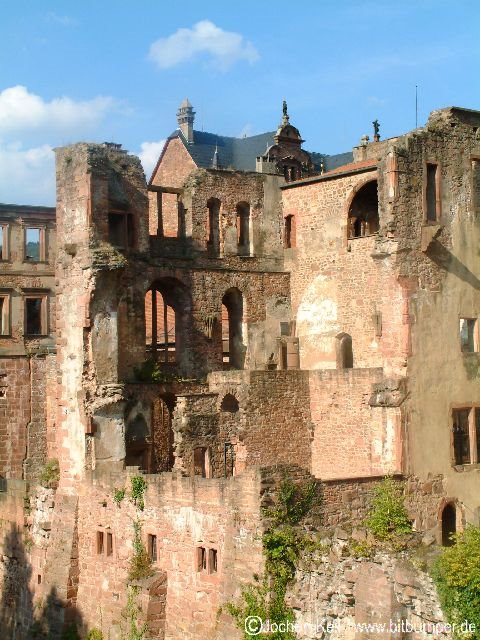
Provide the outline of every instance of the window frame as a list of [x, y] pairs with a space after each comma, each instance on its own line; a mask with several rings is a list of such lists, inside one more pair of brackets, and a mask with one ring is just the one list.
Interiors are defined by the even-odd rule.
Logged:
[[[470, 467], [480, 463], [480, 443], [477, 438], [477, 419], [480, 424], [480, 405], [472, 403], [464, 403], [462, 404], [455, 404], [451, 406], [450, 415], [450, 439], [451, 459], [453, 467]], [[468, 438], [469, 462], [457, 462], [455, 454], [454, 427], [454, 412], [459, 411], [468, 411], [468, 429], [467, 434]]]
[[[458, 320], [460, 349], [462, 355], [469, 355], [474, 354], [480, 352], [480, 346], [479, 323], [478, 318], [474, 316], [459, 316]], [[464, 350], [462, 347], [462, 340], [461, 333], [460, 324], [462, 320], [465, 321], [474, 321], [473, 336], [473, 350]]]
[[[438, 224], [441, 219], [442, 213], [442, 166], [438, 161], [432, 160], [428, 160], [424, 162], [423, 181], [423, 193], [422, 197], [423, 201], [423, 221], [425, 225]], [[436, 167], [435, 176], [435, 219], [429, 219], [428, 215], [429, 211], [428, 206], [428, 171], [430, 166]]]
[[[27, 338], [40, 338], [49, 336], [48, 301], [50, 290], [38, 289], [23, 289], [24, 320], [23, 335]], [[41, 299], [40, 321], [41, 321], [40, 333], [36, 334], [27, 333], [27, 328], [28, 324], [27, 319], [27, 300], [32, 299]]]
[[[44, 263], [47, 261], [46, 242], [46, 224], [23, 224], [23, 261], [29, 264], [35, 264]], [[35, 230], [39, 230], [39, 260], [32, 259], [27, 257], [27, 233], [29, 229]]]
[[156, 533], [147, 533], [147, 553], [149, 558], [152, 563], [156, 563], [158, 560], [158, 537]]
[[5, 262], [10, 262], [9, 241], [9, 230], [10, 226], [8, 223], [0, 221], [0, 228], [2, 231], [2, 251], [0, 257], [0, 263]]
[[[4, 301], [2, 306], [0, 310], [1, 315], [0, 320], [0, 338], [6, 338], [11, 337], [11, 290], [0, 289], [0, 298]], [[6, 331], [2, 330], [6, 326]]]

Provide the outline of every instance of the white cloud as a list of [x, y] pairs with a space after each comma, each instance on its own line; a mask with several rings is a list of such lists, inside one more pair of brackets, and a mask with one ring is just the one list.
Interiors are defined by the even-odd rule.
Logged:
[[46, 18], [48, 22], [56, 23], [66, 27], [77, 26], [79, 21], [67, 15], [60, 15], [52, 11], [47, 14]]
[[0, 134], [7, 135], [20, 131], [24, 132], [44, 129], [49, 131], [49, 134], [65, 132], [70, 134], [81, 129], [90, 128], [98, 124], [108, 112], [114, 109], [116, 105], [112, 97], [99, 96], [87, 101], [75, 101], [67, 97], [54, 98], [50, 103], [46, 101], [41, 97], [29, 92], [26, 87], [19, 85], [2, 90], [0, 94]]
[[9, 195], [4, 201], [17, 204], [49, 205], [53, 206], [55, 202], [55, 179], [54, 154], [51, 146], [45, 144], [41, 146], [27, 149], [22, 149], [19, 143], [5, 146], [0, 144], [0, 193]]
[[165, 38], [160, 38], [151, 45], [148, 57], [163, 69], [170, 68], [187, 61], [200, 54], [208, 54], [216, 65], [223, 70], [228, 69], [231, 65], [240, 60], [245, 60], [251, 63], [255, 62], [259, 56], [257, 51], [252, 43], [245, 40], [241, 34], [222, 30], [209, 20], [203, 20], [194, 24], [191, 29], [181, 28], [171, 35]]
[[153, 170], [164, 147], [166, 140], [164, 139], [157, 142], [143, 142], [141, 145], [141, 150], [138, 154], [141, 161], [148, 180]]

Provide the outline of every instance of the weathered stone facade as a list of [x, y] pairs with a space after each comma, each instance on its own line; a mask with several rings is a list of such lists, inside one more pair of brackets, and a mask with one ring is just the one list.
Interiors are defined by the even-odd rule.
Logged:
[[[400, 137], [354, 148], [353, 162], [316, 175], [297, 130], [287, 121], [255, 172], [234, 166], [239, 149], [231, 145], [232, 167], [224, 166], [183, 117], [181, 133], [171, 136], [147, 185], [139, 160], [113, 144], [79, 144], [57, 149], [57, 210], [50, 210], [2, 205], [0, 380], [0, 458], [2, 526], [2, 622], [11, 638], [30, 638], [35, 622], [56, 638], [72, 622], [83, 631], [97, 627], [114, 640], [124, 634], [129, 565], [134, 547], [133, 520], [141, 519], [143, 540], [153, 558], [154, 575], [135, 584], [139, 616], [151, 638], [225, 640], [241, 636], [227, 613], [216, 614], [263, 567], [261, 536], [265, 524], [261, 500], [279, 481], [278, 465], [296, 478], [322, 480], [324, 526], [353, 526], [366, 516], [375, 484], [386, 474], [407, 478], [407, 505], [416, 529], [441, 542], [446, 533], [477, 520], [480, 402], [478, 382], [480, 297], [478, 291], [480, 113], [452, 108], [433, 113], [425, 128]], [[421, 585], [431, 586], [425, 575], [404, 580], [388, 558], [343, 562], [341, 555], [314, 575], [299, 574], [295, 595], [300, 621], [335, 614], [325, 585], [332, 580], [345, 620], [373, 621], [373, 594], [384, 593], [385, 615], [440, 616], [433, 591], [422, 602]], [[128, 499], [131, 479], [143, 476], [147, 486], [144, 511]], [[60, 473], [45, 489], [37, 485], [46, 461], [58, 457]], [[295, 130], [295, 151], [281, 136]], [[446, 506], [454, 510], [455, 523], [443, 517]], [[127, 497], [115, 503], [114, 494], [126, 487]]]

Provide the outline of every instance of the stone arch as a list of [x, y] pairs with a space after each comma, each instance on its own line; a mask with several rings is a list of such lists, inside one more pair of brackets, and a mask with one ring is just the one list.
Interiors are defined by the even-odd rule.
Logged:
[[353, 368], [354, 364], [352, 338], [349, 334], [342, 332], [336, 336], [336, 359], [337, 369], [344, 369]]
[[376, 178], [371, 178], [357, 185], [353, 190], [351, 195], [347, 203], [347, 238], [353, 238], [364, 237], [378, 232], [379, 228], [378, 195], [378, 184]]
[[237, 413], [239, 410], [239, 403], [236, 397], [232, 393], [227, 393], [222, 399], [220, 407], [221, 411], [232, 413]]
[[232, 287], [226, 291], [222, 299], [222, 331], [223, 361], [229, 368], [240, 369], [244, 369], [246, 350], [243, 339], [244, 301], [242, 293], [236, 288]]
[[461, 532], [464, 527], [464, 510], [461, 504], [456, 498], [447, 497], [447, 498], [442, 499], [439, 505], [437, 514], [438, 526], [437, 542], [444, 546], [451, 546], [453, 542], [449, 539], [451, 534]]
[[187, 356], [187, 337], [189, 333], [191, 305], [190, 293], [185, 285], [178, 279], [171, 277], [163, 277], [155, 280], [145, 294], [146, 342], [147, 351], [153, 359], [167, 364], [172, 363], [182, 364]]

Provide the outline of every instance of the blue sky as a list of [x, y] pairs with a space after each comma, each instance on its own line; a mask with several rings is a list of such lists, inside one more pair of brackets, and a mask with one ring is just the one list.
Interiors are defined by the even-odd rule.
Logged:
[[195, 128], [227, 135], [249, 135], [275, 129], [281, 118], [282, 99], [287, 99], [292, 123], [300, 129], [307, 149], [331, 154], [351, 149], [364, 133], [372, 134], [372, 120], [379, 118], [382, 138], [403, 133], [415, 127], [415, 84], [419, 95], [418, 126], [424, 124], [431, 110], [452, 104], [480, 110], [480, 3], [476, 0], [336, 0], [214, 1], [114, 0], [52, 1], [0, 0], [0, 202], [54, 204], [53, 147], [80, 141], [114, 141], [140, 156], [148, 173], [164, 139], [176, 128], [175, 112], [183, 97], [188, 97], [196, 109]]

